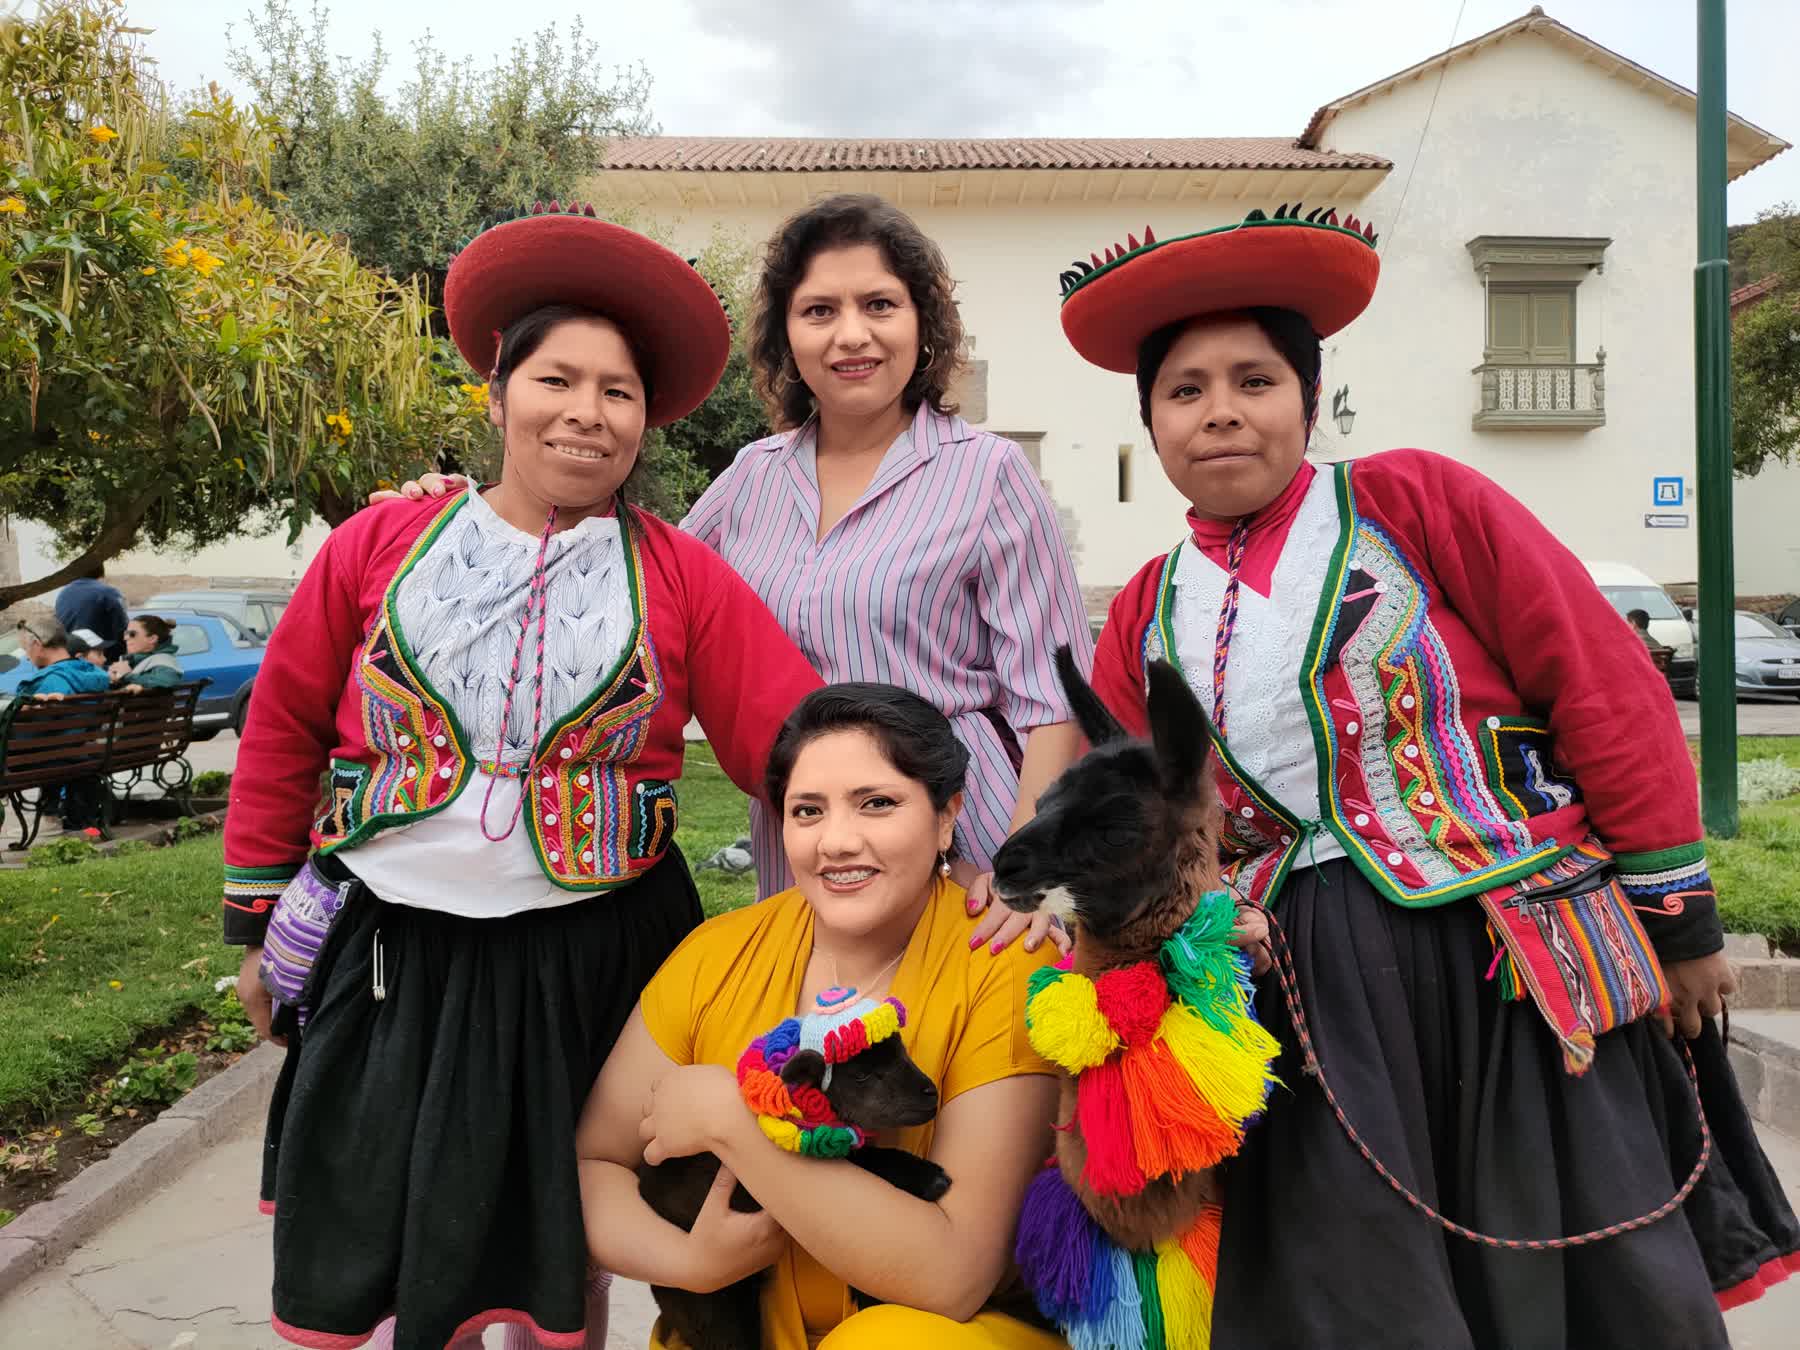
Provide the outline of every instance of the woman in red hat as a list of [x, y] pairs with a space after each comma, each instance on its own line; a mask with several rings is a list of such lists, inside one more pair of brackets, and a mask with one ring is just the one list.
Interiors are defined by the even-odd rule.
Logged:
[[1724, 1347], [1721, 1311], [1800, 1267], [1800, 1229], [1753, 1134], [1712, 1020], [1733, 988], [1702, 845], [1695, 776], [1671, 697], [1643, 648], [1567, 549], [1517, 501], [1461, 463], [1419, 450], [1394, 450], [1326, 468], [1305, 459], [1320, 388], [1321, 340], [1349, 324], [1370, 301], [1379, 271], [1373, 231], [1350, 217], [1295, 209], [1182, 238], [1131, 240], [1064, 273], [1063, 328], [1087, 361], [1136, 377], [1140, 413], [1170, 481], [1191, 504], [1178, 545], [1147, 563], [1116, 599], [1098, 645], [1094, 685], [1118, 717], [1142, 731], [1146, 663], [1173, 662], [1213, 714], [1229, 884], [1278, 921], [1276, 978], [1263, 978], [1257, 1009], [1283, 1042], [1279, 1089], [1223, 1179], [1225, 1215], [1213, 1323], [1214, 1347]]
[[445, 291], [450, 333], [470, 366], [487, 377], [505, 462], [498, 484], [446, 500], [386, 502], [336, 529], [307, 572], [275, 635], [242, 743], [226, 835], [225, 940], [247, 947], [238, 989], [259, 1028], [287, 1037], [288, 1055], [270, 1111], [262, 1199], [275, 1216], [274, 1327], [294, 1343], [327, 1348], [380, 1342], [428, 1349], [477, 1344], [484, 1325], [507, 1322], [512, 1343], [573, 1348], [605, 1343], [603, 1292], [590, 1321], [582, 1294], [588, 1278], [574, 1140], [580, 1106], [649, 976], [701, 918], [700, 902], [674, 839], [685, 724], [697, 715], [728, 775], [753, 792], [783, 718], [820, 680], [762, 603], [711, 550], [627, 503], [644, 431], [686, 415], [708, 395], [726, 362], [729, 329], [717, 299], [693, 268], [644, 236], [556, 206], [486, 229], [451, 264]]

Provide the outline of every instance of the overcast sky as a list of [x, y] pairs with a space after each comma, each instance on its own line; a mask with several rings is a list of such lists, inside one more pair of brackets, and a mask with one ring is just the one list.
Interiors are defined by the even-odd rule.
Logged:
[[[969, 136], [1298, 135], [1316, 107], [1446, 48], [1523, 15], [1529, 0], [1096, 0], [640, 0], [630, 3], [554, 0], [512, 5], [485, 0], [383, 0], [335, 6], [331, 26], [333, 50], [354, 55], [378, 26], [402, 71], [409, 43], [428, 30], [452, 56], [506, 45], [551, 21], [578, 16], [618, 61], [644, 61], [653, 75], [652, 111], [666, 133], [701, 135]], [[1790, 141], [1800, 140], [1800, 104], [1793, 64], [1800, 47], [1800, 5], [1794, 0], [1729, 0], [1730, 110]], [[1555, 0], [1544, 8], [1568, 27], [1691, 89], [1696, 81], [1694, 0]], [[226, 29], [245, 15], [250, 0], [126, 0], [132, 21], [157, 30], [145, 40], [167, 79], [185, 88], [213, 78], [228, 86]], [[1800, 201], [1800, 148], [1746, 175], [1729, 189], [1729, 219], [1738, 224], [1778, 201]]]

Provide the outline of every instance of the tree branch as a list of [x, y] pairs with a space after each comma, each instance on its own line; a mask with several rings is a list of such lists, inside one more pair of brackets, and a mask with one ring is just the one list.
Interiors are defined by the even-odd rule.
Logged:
[[49, 575], [13, 586], [0, 587], [0, 612], [22, 600], [46, 593], [84, 575], [95, 565], [116, 555], [129, 545], [143, 519], [168, 488], [168, 480], [160, 480], [134, 499], [131, 505], [115, 516], [110, 505], [101, 529], [85, 551]]

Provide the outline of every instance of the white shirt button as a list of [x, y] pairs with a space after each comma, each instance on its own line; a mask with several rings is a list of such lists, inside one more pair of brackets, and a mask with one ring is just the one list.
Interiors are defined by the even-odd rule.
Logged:
[[1356, 736], [1360, 731], [1360, 724], [1355, 721], [1351, 721], [1345, 725], [1345, 733], [1350, 736]]
[[546, 824], [555, 825], [558, 819], [557, 815], [553, 812], [548, 812], [544, 817]]
[[450, 779], [453, 775], [453, 768], [450, 766], [445, 766], [439, 769], [439, 776], [444, 779]]
[[1255, 811], [1251, 806], [1246, 805], [1240, 808], [1239, 814], [1246, 819], [1254, 818]]
[[1401, 704], [1404, 709], [1410, 710], [1416, 707], [1416, 698], [1409, 694], [1402, 697]]
[[1409, 744], [1404, 749], [1405, 756], [1409, 759], [1416, 759], [1419, 755], [1419, 750], [1417, 746]]
[[405, 772], [408, 779], [414, 779], [418, 777], [419, 770], [417, 765], [408, 765]]
[[1495, 716], [1490, 716], [1486, 722], [1487, 727], [1492, 730], [1498, 730], [1501, 725], [1501, 721], [1499, 717]]
[[1358, 813], [1354, 818], [1354, 824], [1359, 828], [1367, 827], [1370, 822], [1370, 817], [1365, 813]]
[[591, 825], [594, 821], [594, 814], [591, 812], [582, 813], [581, 819], [581, 823]]
[[578, 776], [577, 782], [578, 786], [585, 788], [590, 785], [589, 775], [585, 773]]
[[1399, 866], [1404, 860], [1403, 855], [1398, 852], [1392, 852], [1387, 855], [1387, 863], [1391, 866]]
[[433, 736], [433, 744], [435, 747], [442, 748], [447, 745], [447, 737], [441, 734]]
[[572, 759], [574, 751], [570, 748], [566, 746], [560, 750], [560, 757], [565, 760]]
[[594, 855], [592, 851], [583, 851], [581, 858], [582, 862], [590, 864], [594, 861]]
[[1435, 794], [1428, 792], [1420, 794], [1419, 800], [1420, 804], [1428, 807], [1435, 804]]
[[552, 863], [556, 863], [560, 861], [560, 853], [552, 849], [548, 854], [548, 858]]
[[540, 785], [543, 789], [548, 790], [553, 788], [555, 784], [553, 777], [549, 775], [543, 775], [540, 780]]
[[398, 745], [402, 748], [410, 748], [413, 742], [411, 736], [402, 733], [398, 738]]

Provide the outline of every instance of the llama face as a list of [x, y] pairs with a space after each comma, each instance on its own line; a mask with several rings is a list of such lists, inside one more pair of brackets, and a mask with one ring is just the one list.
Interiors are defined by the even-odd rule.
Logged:
[[[830, 1085], [824, 1092], [840, 1120], [869, 1132], [920, 1125], [932, 1119], [938, 1108], [938, 1093], [934, 1084], [906, 1053], [898, 1034], [891, 1035], [833, 1067]], [[825, 1062], [816, 1052], [802, 1049], [791, 1056], [780, 1072], [787, 1085], [818, 1087], [824, 1076]]]
[[1129, 738], [1079, 675], [1066, 648], [1058, 651], [1058, 671], [1092, 749], [1040, 797], [1035, 818], [1007, 840], [994, 860], [994, 888], [1004, 902], [1021, 913], [1047, 909], [1084, 935], [1120, 949], [1160, 941], [1168, 914], [1217, 881], [1216, 842], [1210, 769], [1212, 734], [1207, 718], [1179, 673], [1166, 663], [1153, 662], [1149, 671], [1149, 742]]

